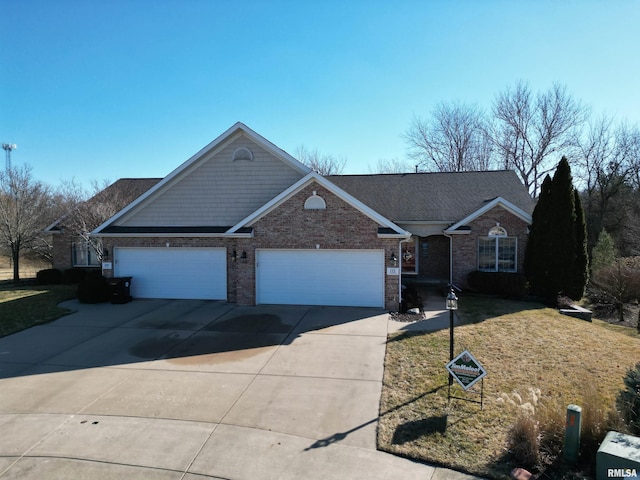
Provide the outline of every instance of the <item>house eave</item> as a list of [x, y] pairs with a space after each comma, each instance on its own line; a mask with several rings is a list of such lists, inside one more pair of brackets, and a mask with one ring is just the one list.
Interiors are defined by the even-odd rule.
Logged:
[[410, 233], [406, 234], [382, 234], [378, 233], [376, 238], [383, 239], [407, 239], [411, 238], [412, 235]]
[[298, 172], [303, 175], [310, 173], [311, 169], [298, 161], [286, 152], [241, 122], [236, 123], [203, 148], [193, 155], [156, 184], [135, 200], [111, 217], [91, 232], [93, 234], [102, 235], [101, 231], [107, 228], [115, 222], [121, 222], [134, 215], [137, 209], [163, 191], [175, 181], [179, 180], [201, 161], [234, 139], [236, 135], [243, 134]]
[[532, 216], [517, 206], [501, 197], [497, 197], [485, 205], [454, 224], [444, 231], [448, 234], [464, 234], [459, 231], [460, 228], [466, 226], [474, 220], [489, 211], [496, 206], [500, 206], [530, 225], [532, 222]]

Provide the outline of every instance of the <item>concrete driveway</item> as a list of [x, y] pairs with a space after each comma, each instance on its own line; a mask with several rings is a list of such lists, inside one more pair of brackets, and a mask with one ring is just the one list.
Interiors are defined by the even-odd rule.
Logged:
[[0, 478], [30, 479], [131, 479], [329, 479], [333, 478], [404, 479], [464, 478], [453, 472], [416, 463], [374, 450], [389, 315], [377, 309], [281, 306], [242, 307], [220, 302], [149, 300], [120, 305], [83, 305], [71, 300], [64, 305], [78, 311], [56, 321], [0, 339]]

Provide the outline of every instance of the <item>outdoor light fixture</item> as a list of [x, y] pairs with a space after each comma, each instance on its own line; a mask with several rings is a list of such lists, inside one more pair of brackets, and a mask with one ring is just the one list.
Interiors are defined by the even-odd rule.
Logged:
[[240, 260], [246, 261], [247, 259], [247, 255], [246, 251], [243, 251], [240, 258], [242, 259]]
[[231, 255], [231, 258], [234, 263], [237, 259], [237, 251], [234, 249]]
[[458, 299], [453, 290], [453, 288], [451, 288], [446, 298], [446, 309], [449, 310], [457, 310], [458, 306]]
[[103, 259], [108, 259], [109, 255], [109, 250], [107, 249], [103, 249]]
[[396, 252], [392, 252], [390, 256], [390, 259], [393, 265], [396, 266], [397, 266], [397, 263], [398, 259], [395, 253]]

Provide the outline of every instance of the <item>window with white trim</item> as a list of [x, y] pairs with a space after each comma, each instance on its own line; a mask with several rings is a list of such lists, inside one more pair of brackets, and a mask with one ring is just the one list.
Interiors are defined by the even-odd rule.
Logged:
[[506, 230], [502, 227], [497, 225], [490, 229], [487, 236], [478, 238], [478, 270], [490, 272], [517, 272], [517, 237], [509, 237]]
[[101, 265], [97, 255], [95, 246], [91, 244], [91, 242], [80, 238], [77, 242], [72, 243], [72, 261], [74, 267], [93, 267]]

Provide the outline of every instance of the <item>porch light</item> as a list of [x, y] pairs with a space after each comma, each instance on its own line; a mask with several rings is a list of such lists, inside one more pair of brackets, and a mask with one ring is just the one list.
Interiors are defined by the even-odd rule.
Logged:
[[109, 255], [109, 250], [107, 249], [103, 249], [103, 258], [104, 260], [108, 259]]
[[390, 259], [390, 260], [394, 266], [397, 266], [398, 259], [395, 253], [396, 252], [391, 252]]
[[243, 251], [240, 258], [242, 259], [240, 260], [246, 261], [247, 259], [247, 255], [246, 251]]
[[458, 306], [458, 298], [455, 294], [453, 290], [453, 288], [451, 288], [446, 298], [446, 309], [449, 310], [457, 310]]
[[231, 255], [231, 259], [234, 263], [237, 259], [237, 251], [234, 249]]

